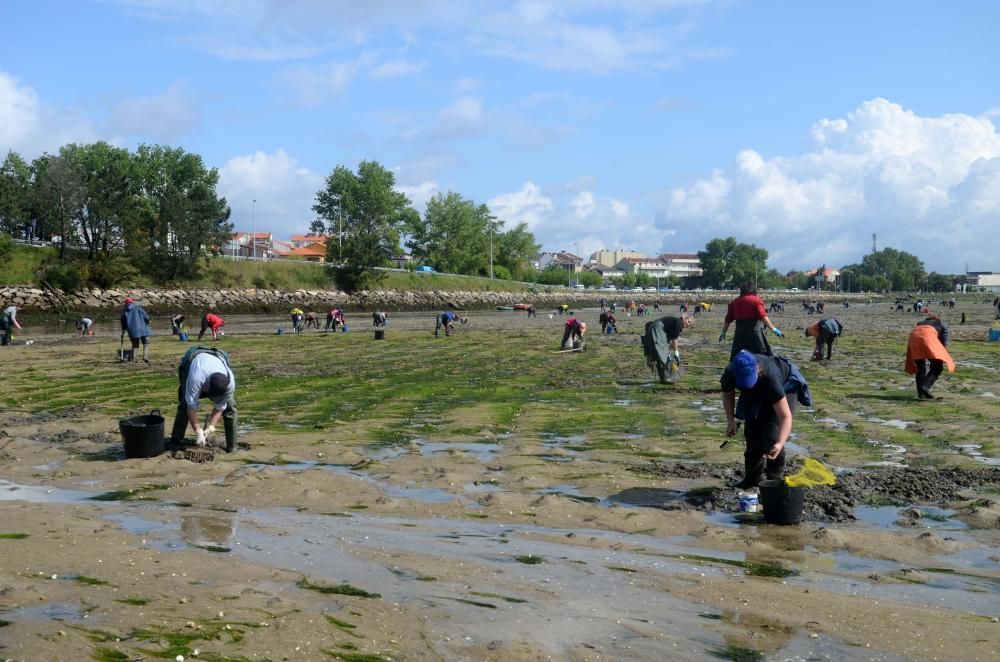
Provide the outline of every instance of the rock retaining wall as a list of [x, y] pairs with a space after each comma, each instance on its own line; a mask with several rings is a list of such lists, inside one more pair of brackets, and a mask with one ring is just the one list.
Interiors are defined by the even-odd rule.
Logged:
[[[565, 303], [575, 307], [596, 305], [602, 298], [622, 304], [630, 300], [648, 303], [659, 301], [666, 305], [704, 300], [717, 304], [731, 300], [735, 292], [696, 293], [692, 292], [670, 293], [579, 291], [563, 290], [549, 293], [462, 291], [419, 291], [369, 290], [348, 294], [334, 290], [192, 289], [87, 289], [71, 293], [24, 287], [1, 287], [0, 292], [0, 309], [12, 304], [29, 311], [52, 312], [89, 312], [118, 310], [127, 296], [131, 296], [152, 313], [191, 312], [212, 309], [222, 313], [283, 312], [297, 306], [307, 310], [320, 311], [333, 304], [342, 305], [349, 311], [368, 311], [378, 309], [389, 311], [451, 309], [483, 310], [518, 303], [533, 303], [541, 312]], [[779, 299], [786, 300], [793, 298], [782, 292]], [[838, 300], [845, 297], [836, 294]]]

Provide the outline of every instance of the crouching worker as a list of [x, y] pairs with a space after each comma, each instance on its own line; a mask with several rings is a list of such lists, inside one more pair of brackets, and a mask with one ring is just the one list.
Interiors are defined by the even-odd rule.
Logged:
[[929, 391], [947, 366], [949, 372], [955, 372], [955, 363], [946, 348], [950, 333], [938, 316], [929, 315], [924, 321], [918, 323], [911, 332], [908, 341], [905, 365], [906, 373], [915, 375], [918, 398], [935, 399]]
[[[680, 367], [679, 337], [684, 330], [693, 324], [693, 317], [687, 316], [679, 317], [668, 316], [646, 323], [641, 341], [647, 364], [651, 369], [655, 368], [662, 384], [668, 383], [668, 373], [679, 376], [675, 369]], [[672, 362], [674, 370], [667, 371]]]
[[564, 333], [560, 347], [564, 350], [582, 349], [583, 341], [583, 336], [586, 330], [586, 323], [579, 320], [575, 317], [572, 317], [564, 323]]
[[[737, 418], [743, 422], [746, 446], [744, 453], [744, 478], [734, 486], [743, 490], [758, 485], [765, 475], [772, 480], [783, 479], [785, 469], [785, 444], [792, 430], [793, 414], [797, 402], [810, 407], [812, 403], [807, 383], [796, 366], [783, 357], [756, 354], [741, 349], [721, 376], [722, 401], [727, 421], [727, 436], [735, 436], [738, 429]], [[734, 395], [737, 388], [741, 391], [738, 404]]]
[[445, 335], [449, 337], [453, 328], [454, 322], [457, 319], [454, 313], [450, 311], [444, 311], [437, 316], [435, 332], [435, 336], [438, 337], [441, 330], [444, 329]]
[[[179, 367], [178, 405], [171, 434], [171, 441], [176, 444], [183, 440], [188, 423], [195, 432], [198, 446], [204, 446], [213, 435], [219, 419], [223, 419], [225, 435], [225, 450], [232, 453], [237, 443], [237, 411], [235, 397], [235, 377], [230, 367], [228, 354], [220, 350], [206, 347], [193, 347], [184, 354]], [[202, 397], [210, 399], [213, 405], [203, 427], [199, 422], [198, 417], [199, 401]]]
[[826, 346], [826, 359], [831, 360], [833, 342], [843, 334], [844, 327], [839, 321], [831, 317], [821, 319], [821, 320], [807, 327], [805, 331], [805, 337], [816, 337], [816, 343], [813, 355], [812, 360], [823, 360], [823, 347]]

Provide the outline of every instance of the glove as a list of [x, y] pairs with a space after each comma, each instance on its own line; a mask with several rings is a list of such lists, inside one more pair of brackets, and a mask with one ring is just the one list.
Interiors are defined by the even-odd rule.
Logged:
[[783, 338], [783, 334], [780, 328], [776, 327], [775, 327], [773, 331], [776, 337], [781, 338]]
[[197, 430], [196, 443], [199, 446], [206, 446], [206, 435], [204, 429]]
[[722, 331], [720, 334], [719, 338], [719, 342], [723, 342], [725, 340], [727, 333], [726, 331]]
[[206, 442], [215, 434], [216, 430], [215, 425], [210, 425], [204, 428], [204, 433]]

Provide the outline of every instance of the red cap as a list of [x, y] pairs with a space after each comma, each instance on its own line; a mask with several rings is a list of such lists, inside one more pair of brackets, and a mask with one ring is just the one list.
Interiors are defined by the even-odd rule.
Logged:
[[134, 303], [135, 300], [131, 297], [127, 297], [124, 301], [124, 304], [127, 304]]

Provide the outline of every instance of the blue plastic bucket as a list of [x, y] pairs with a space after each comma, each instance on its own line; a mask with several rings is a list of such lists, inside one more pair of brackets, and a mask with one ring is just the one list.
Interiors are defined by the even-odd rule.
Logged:
[[348, 332], [349, 329], [347, 325], [345, 323], [343, 326], [342, 324], [341, 331], [344, 332]]
[[1000, 329], [990, 329], [989, 334], [989, 341], [994, 342], [1000, 342]]
[[182, 331], [178, 333], [178, 338], [180, 342], [187, 342], [189, 338], [187, 333]]

